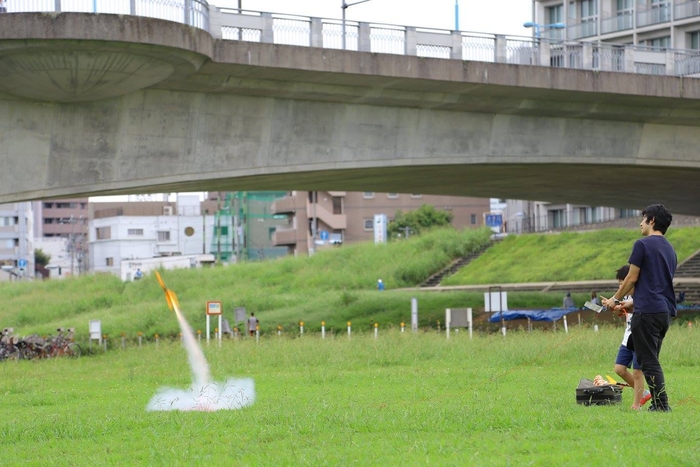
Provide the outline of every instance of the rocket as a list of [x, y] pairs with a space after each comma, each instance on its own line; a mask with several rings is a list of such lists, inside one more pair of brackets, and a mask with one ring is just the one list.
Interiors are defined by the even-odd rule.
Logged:
[[179, 303], [176, 294], [171, 290], [167, 288], [158, 271], [155, 271], [156, 276], [159, 283], [165, 294], [167, 305], [172, 312], [176, 307], [179, 311]]

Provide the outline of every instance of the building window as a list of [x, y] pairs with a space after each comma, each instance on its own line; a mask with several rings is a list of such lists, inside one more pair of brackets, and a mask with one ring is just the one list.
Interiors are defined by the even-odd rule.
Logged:
[[159, 231], [157, 232], [158, 238], [158, 242], [169, 242], [170, 240], [170, 231]]
[[96, 228], [96, 239], [99, 240], [103, 240], [110, 239], [111, 237], [111, 227], [103, 227], [99, 228]]
[[670, 36], [661, 37], [652, 39], [645, 41], [645, 45], [656, 50], [662, 51], [670, 46]]
[[48, 209], [52, 208], [54, 203], [48, 202], [44, 202], [43, 205], [44, 208]]
[[397, 193], [387, 193], [387, 198], [392, 199], [397, 199], [399, 196], [399, 194]]
[[562, 210], [551, 210], [552, 222], [552, 228], [559, 228], [566, 227], [566, 213]]
[[[6, 249], [10, 249], [14, 248], [14, 240], [12, 239], [8, 239], [4, 240], [4, 248]], [[3, 245], [3, 243], [0, 243], [0, 245]]]
[[342, 201], [341, 197], [334, 197], [332, 198], [333, 208], [333, 213], [334, 215], [338, 215], [342, 214]]
[[369, 231], [373, 230], [373, 219], [364, 219], [364, 229], [365, 231]]
[[697, 31], [690, 33], [690, 49], [695, 50], [700, 50], [700, 31]]
[[[545, 16], [547, 20], [547, 24], [552, 24], [559, 23], [563, 22], [563, 4], [560, 4], [545, 8]], [[564, 31], [560, 29], [551, 29], [544, 32], [545, 36], [550, 38], [557, 39], [562, 39], [563, 37]]]
[[374, 197], [374, 192], [363, 192], [363, 198], [368, 199], [373, 199]]
[[470, 217], [470, 221], [472, 225], [476, 225], [477, 221], [477, 217], [476, 214], [471, 214]]
[[114, 262], [112, 257], [107, 257], [106, 260], [106, 266], [113, 266], [113, 264]]
[[17, 221], [17, 218], [13, 217], [0, 217], [0, 227], [5, 226], [11, 226], [16, 225]]
[[128, 236], [143, 236], [144, 232], [143, 229], [128, 229], [128, 233], [127, 231]]

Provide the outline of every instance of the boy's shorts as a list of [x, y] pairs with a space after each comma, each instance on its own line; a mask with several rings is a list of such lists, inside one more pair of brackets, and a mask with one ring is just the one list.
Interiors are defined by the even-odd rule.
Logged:
[[628, 349], [626, 345], [621, 345], [618, 351], [615, 363], [616, 364], [622, 365], [629, 369], [631, 367], [635, 370], [640, 370], [641, 368], [637, 361], [635, 352]]

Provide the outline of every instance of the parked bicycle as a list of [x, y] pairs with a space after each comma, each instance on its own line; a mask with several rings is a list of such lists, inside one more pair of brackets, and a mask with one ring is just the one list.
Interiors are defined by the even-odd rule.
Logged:
[[57, 336], [49, 336], [45, 338], [35, 334], [30, 335], [21, 339], [12, 335], [12, 328], [6, 328], [3, 332], [0, 342], [0, 361], [8, 358], [21, 359], [36, 359], [58, 357], [66, 356], [76, 358], [81, 356], [82, 350], [78, 343], [73, 342], [74, 328], [57, 328]]

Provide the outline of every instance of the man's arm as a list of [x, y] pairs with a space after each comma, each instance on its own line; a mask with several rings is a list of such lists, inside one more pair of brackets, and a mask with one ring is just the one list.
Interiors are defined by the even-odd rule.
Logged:
[[628, 274], [622, 282], [617, 292], [610, 298], [605, 301], [604, 305], [608, 307], [611, 310], [615, 308], [615, 298], [619, 301], [631, 291], [634, 287], [639, 277], [640, 269], [637, 265], [630, 264], [630, 268]]

